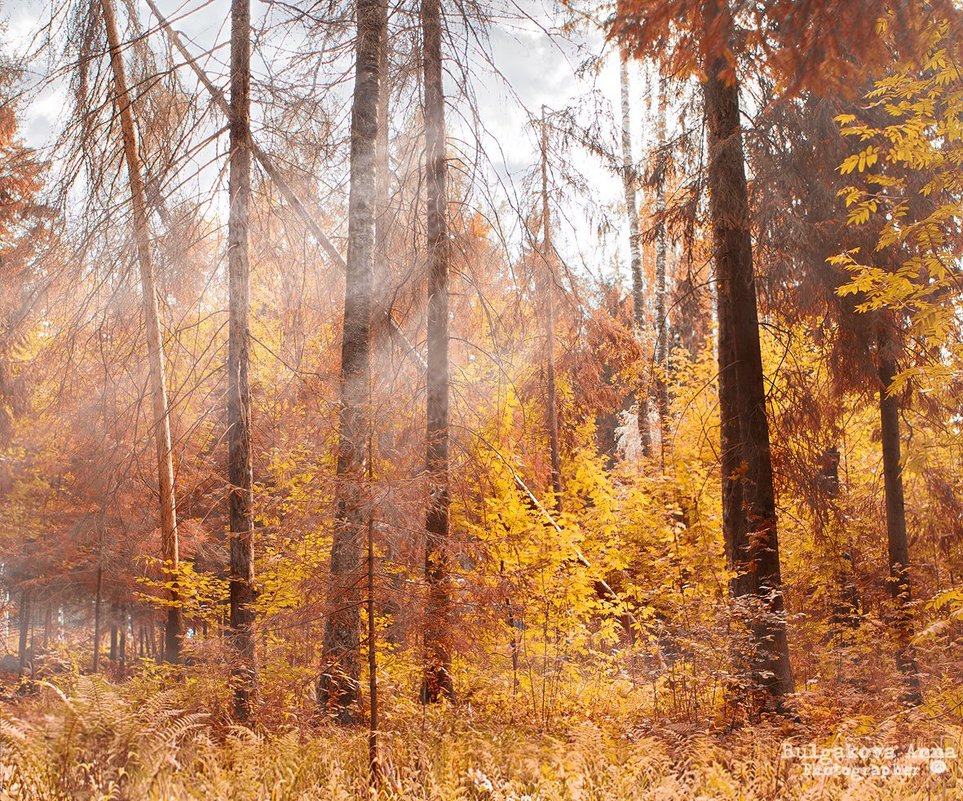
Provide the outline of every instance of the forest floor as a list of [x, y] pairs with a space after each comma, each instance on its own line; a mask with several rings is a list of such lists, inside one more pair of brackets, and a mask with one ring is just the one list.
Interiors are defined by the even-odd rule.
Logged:
[[483, 720], [461, 707], [437, 707], [408, 720], [393, 719], [380, 736], [381, 787], [375, 792], [369, 784], [367, 731], [295, 723], [272, 730], [217, 724], [204, 712], [184, 710], [176, 690], [116, 685], [96, 676], [74, 678], [67, 693], [47, 683], [28, 696], [4, 702], [0, 714], [0, 799], [194, 799], [281, 800], [296, 799], [469, 799], [473, 801], [600, 801], [690, 799], [702, 801], [764, 801], [816, 799], [823, 801], [957, 801], [963, 798], [963, 726], [936, 721], [922, 710], [875, 718], [869, 715], [789, 721], [779, 718], [736, 727], [706, 726], [680, 720], [618, 721], [574, 720], [546, 732], [524, 724]]

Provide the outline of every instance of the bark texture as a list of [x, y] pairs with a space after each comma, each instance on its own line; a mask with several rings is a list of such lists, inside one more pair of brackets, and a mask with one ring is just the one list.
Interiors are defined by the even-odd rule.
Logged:
[[228, 251], [229, 287], [229, 337], [227, 397], [230, 566], [230, 608], [231, 642], [234, 652], [232, 671], [235, 716], [242, 721], [250, 718], [252, 701], [256, 693], [256, 652], [253, 634], [254, 616], [252, 605], [255, 599], [253, 556], [253, 476], [251, 452], [250, 343], [250, 280], [249, 243], [251, 180], [250, 113], [250, 0], [232, 0], [231, 21], [231, 56], [230, 137]]
[[914, 652], [911, 642], [913, 635], [911, 608], [910, 562], [902, 475], [899, 412], [899, 398], [888, 393], [898, 371], [893, 338], [886, 323], [882, 321], [877, 340], [877, 364], [879, 379], [879, 399], [889, 571], [889, 586], [894, 605], [893, 624], [899, 646], [896, 665], [904, 676], [906, 700], [914, 704], [921, 701], [920, 687]]
[[166, 381], [166, 367], [152, 254], [148, 212], [136, 129], [121, 47], [113, 0], [100, 0], [106, 29], [113, 77], [114, 96], [120, 122], [125, 163], [127, 168], [131, 198], [134, 235], [139, 270], [148, 354], [149, 377], [158, 478], [162, 550], [166, 580], [171, 585], [165, 636], [164, 658], [170, 662], [179, 662], [183, 629], [183, 618], [176, 581], [179, 555], [170, 418]]
[[[623, 187], [629, 231], [630, 270], [632, 283], [633, 311], [633, 320], [637, 334], [644, 330], [646, 322], [645, 284], [642, 267], [637, 195], [636, 189], [638, 178], [634, 163], [631, 123], [630, 87], [627, 56], [623, 51], [620, 66], [621, 102], [621, 134]], [[642, 384], [636, 393], [638, 426], [642, 456], [648, 457], [651, 453], [651, 434], [649, 426], [649, 394], [648, 377], [643, 375]]]
[[449, 449], [449, 287], [450, 249], [447, 213], [447, 176], [445, 110], [442, 61], [442, 17], [440, 0], [423, 0], [421, 10], [424, 92], [425, 109], [428, 288], [427, 325], [427, 448], [426, 461], [429, 489], [426, 517], [426, 552], [425, 571], [428, 588], [424, 635], [426, 665], [422, 698], [427, 702], [436, 702], [441, 696], [453, 696], [450, 648], [450, 625], [451, 601], [449, 540], [450, 530]]
[[[287, 181], [282, 173], [259, 145], [252, 139], [250, 145], [253, 156], [295, 212], [334, 265], [343, 272], [347, 269], [345, 259], [331, 240], [321, 228], [316, 218]], [[180, 36], [173, 28], [152, 0], [145, 1], [165, 32], [171, 44], [185, 58], [185, 64], [195, 75], [221, 110], [230, 117], [228, 103], [222, 91], [213, 83], [187, 48]], [[422, 368], [425, 364], [424, 357], [412, 344], [403, 330], [391, 315], [389, 308], [383, 321], [391, 336], [412, 359]]]
[[387, 21], [386, 0], [358, 0], [357, 9], [356, 72], [352, 109], [348, 243], [346, 263], [342, 350], [336, 503], [323, 646], [323, 664], [319, 684], [319, 701], [340, 724], [357, 723], [359, 711], [360, 639], [360, 615], [364, 582], [362, 555], [368, 513], [365, 484], [366, 460], [370, 419], [370, 376], [373, 263], [375, 247], [376, 161], [381, 54]]
[[[771, 457], [753, 264], [748, 195], [739, 106], [739, 86], [724, 56], [707, 56], [704, 85], [704, 110], [708, 134], [710, 205], [713, 234], [719, 330], [719, 390], [720, 400], [724, 534], [729, 567], [738, 573], [730, 585], [738, 607], [746, 616], [752, 642], [747, 678], [752, 689], [778, 705], [780, 698], [793, 691], [781, 580]], [[706, 0], [707, 24], [723, 12], [714, 0]]]

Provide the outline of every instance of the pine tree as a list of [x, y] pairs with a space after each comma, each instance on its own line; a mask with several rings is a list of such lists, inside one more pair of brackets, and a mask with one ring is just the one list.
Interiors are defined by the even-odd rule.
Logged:
[[363, 580], [362, 547], [368, 514], [365, 476], [370, 422], [370, 391], [371, 327], [375, 241], [377, 140], [381, 58], [387, 23], [386, 0], [358, 0], [355, 78], [351, 123], [351, 136], [349, 216], [341, 354], [339, 431], [336, 502], [323, 646], [323, 666], [319, 684], [319, 701], [342, 725], [355, 723], [358, 715], [360, 663], [360, 622]]
[[[737, 603], [746, 605], [747, 621], [754, 636], [750, 670], [753, 684], [762, 687], [775, 699], [794, 691], [784, 615], [769, 434], [761, 354], [746, 175], [739, 105], [739, 84], [725, 57], [709, 50], [704, 63], [703, 99], [708, 141], [708, 174], [717, 292], [719, 383], [724, 537], [729, 567], [737, 572], [731, 587]], [[706, 2], [706, 25], [715, 24], [717, 14], [728, 14]]]
[[250, 289], [249, 238], [251, 195], [250, 94], [250, 0], [231, 0], [231, 61], [229, 214], [228, 229], [229, 303], [229, 339], [227, 403], [230, 564], [230, 619], [235, 660], [233, 664], [235, 713], [240, 720], [248, 720], [256, 687], [256, 653], [253, 633], [254, 615], [252, 605], [255, 599], [253, 547], [254, 530], [253, 511], [253, 481], [251, 453], [250, 342]]
[[427, 240], [429, 281], [427, 314], [428, 344], [427, 391], [427, 469], [429, 492], [426, 519], [426, 544], [425, 573], [428, 585], [424, 640], [426, 655], [426, 671], [422, 696], [426, 702], [435, 702], [442, 696], [452, 697], [451, 657], [449, 652], [451, 597], [449, 554], [450, 500], [449, 477], [449, 297], [450, 247], [448, 222], [446, 141], [442, 57], [442, 13], [440, 0], [422, 0], [421, 12], [425, 110], [427, 225]]

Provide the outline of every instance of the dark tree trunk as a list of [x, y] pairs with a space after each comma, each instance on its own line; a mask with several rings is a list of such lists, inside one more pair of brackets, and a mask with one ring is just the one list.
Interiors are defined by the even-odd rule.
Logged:
[[[322, 229], [317, 220], [262, 148], [252, 141], [251, 146], [252, 155], [258, 162], [330, 259], [341, 270], [347, 272], [347, 264], [338, 249]], [[228, 105], [223, 93], [216, 87], [184, 44], [180, 36], [160, 12], [153, 0], [145, 0], [165, 32], [171, 44], [185, 58], [185, 65], [190, 68], [218, 106], [226, 112]], [[404, 331], [388, 312], [376, 322], [385, 324], [391, 336], [417, 364], [424, 366], [424, 359], [408, 339]]]
[[129, 623], [129, 617], [126, 605], [121, 606], [120, 623], [121, 621], [119, 636], [119, 666], [120, 676], [123, 678], [126, 672], [127, 654], [127, 634]]
[[[366, 602], [367, 624], [367, 640], [369, 707], [368, 749], [369, 765], [369, 785], [377, 790], [381, 778], [379, 754], [379, 705], [376, 639], [377, 629], [375, 607], [375, 588], [374, 517], [372, 512], [368, 519], [366, 548], [367, 564], [367, 597]], [[369, 467], [369, 480], [372, 475]]]
[[[755, 689], [763, 691], [774, 703], [794, 690], [784, 616], [771, 459], [750, 233], [750, 220], [739, 106], [739, 86], [731, 72], [726, 78], [727, 60], [721, 56], [710, 56], [705, 67], [704, 110], [708, 132], [710, 205], [714, 241], [719, 327], [719, 385], [721, 428], [724, 534], [729, 567], [737, 572], [731, 588], [738, 605], [745, 608], [752, 637], [753, 653], [748, 677]], [[714, 0], [705, 3], [709, 28], [720, 12]]]
[[348, 243], [343, 328], [336, 504], [323, 647], [323, 665], [319, 683], [319, 702], [342, 724], [355, 724], [358, 714], [360, 662], [360, 609], [363, 583], [362, 548], [367, 517], [365, 482], [365, 461], [369, 429], [371, 324], [376, 192], [376, 160], [381, 52], [386, 31], [387, 8], [385, 0], [359, 0], [357, 7], [356, 77], [352, 109]]
[[179, 555], [170, 418], [166, 384], [166, 369], [151, 246], [147, 207], [137, 135], [114, 7], [113, 0], [100, 0], [106, 29], [114, 82], [114, 95], [121, 127], [124, 156], [128, 173], [133, 215], [134, 236], [140, 274], [147, 344], [155, 445], [158, 468], [161, 534], [165, 579], [171, 587], [165, 641], [165, 660], [179, 663], [183, 628], [182, 612], [177, 587], [177, 571]]
[[555, 333], [555, 288], [556, 278], [553, 266], [555, 262], [548, 188], [548, 127], [545, 110], [543, 106], [541, 128], [541, 183], [542, 217], [542, 254], [543, 278], [542, 293], [544, 308], [544, 340], [546, 372], [546, 425], [549, 442], [553, 507], [557, 513], [561, 511], [562, 495], [559, 440], [554, 347]]
[[230, 169], [229, 178], [230, 209], [228, 231], [229, 303], [229, 338], [227, 404], [230, 550], [230, 610], [231, 642], [234, 652], [232, 671], [235, 716], [240, 720], [249, 720], [256, 689], [256, 654], [253, 635], [255, 594], [253, 558], [253, 483], [251, 454], [250, 343], [250, 279], [249, 248], [251, 157], [249, 125], [250, 117], [250, 0], [232, 0], [231, 23]]
[[390, 97], [391, 93], [388, 79], [390, 60], [389, 42], [387, 34], [383, 37], [379, 57], [379, 81], [378, 126], [375, 148], [375, 182], [376, 190], [375, 213], [375, 245], [372, 282], [373, 286], [371, 346], [372, 354], [379, 354], [386, 350], [391, 332], [391, 274], [388, 263], [388, 238], [390, 227], [390, 177], [389, 125]]
[[910, 567], [904, 493], [902, 477], [899, 413], [899, 401], [896, 396], [887, 394], [898, 371], [894, 350], [895, 345], [890, 331], [881, 327], [877, 341], [877, 363], [879, 379], [879, 399], [889, 570], [889, 588], [895, 607], [893, 623], [899, 645], [896, 664], [905, 677], [905, 696], [907, 701], [917, 704], [922, 701], [915, 657], [911, 642], [913, 634], [911, 603]]
[[30, 648], [30, 680], [33, 681], [35, 679], [38, 662], [37, 658], [38, 654], [36, 641], [35, 614], [32, 613], [29, 626]]
[[[619, 411], [617, 406], [611, 410], [595, 415], [595, 427], [596, 431], [595, 442], [599, 455], [604, 457], [604, 465], [606, 469], [612, 469], [616, 464], [618, 452], [618, 430], [620, 423]], [[618, 374], [614, 365], [606, 360], [602, 365], [599, 378], [602, 385], [613, 389], [617, 388]]]
[[[631, 127], [631, 113], [628, 59], [624, 51], [621, 55], [620, 73], [621, 83], [621, 114], [622, 178], [629, 232], [630, 270], [632, 283], [633, 319], [637, 334], [645, 329], [645, 290], [642, 266], [636, 185], [638, 179], [634, 163]], [[643, 384], [637, 391], [637, 417], [641, 451], [644, 457], [651, 456], [651, 434], [649, 426], [649, 393], [648, 376], [643, 376]]]
[[[390, 43], [385, 35], [380, 55], [380, 68], [378, 126], [376, 145], [376, 180], [377, 192], [375, 232], [375, 254], [373, 272], [374, 296], [372, 314], [372, 353], [385, 360], [392, 339], [397, 339], [391, 309], [393, 288], [391, 271], [389, 267], [389, 237], [392, 219], [389, 131], [391, 88], [389, 80], [391, 57]], [[402, 620], [400, 600], [405, 592], [405, 576], [403, 570], [391, 570], [386, 578], [387, 590], [379, 599], [382, 612], [390, 621], [385, 632], [386, 642], [401, 646], [406, 640], [406, 630]], [[379, 526], [375, 526], [374, 534], [384, 530], [384, 562], [389, 565], [398, 565], [401, 558], [398, 534], [406, 525], [389, 493], [389, 502], [379, 506]], [[386, 443], [385, 431], [380, 433], [379, 446]], [[388, 457], [389, 443], [381, 453]]]
[[26, 666], [28, 654], [28, 638], [29, 634], [31, 611], [30, 592], [24, 589], [21, 594], [19, 613], [19, 639], [18, 646], [19, 668], [19, 677], [22, 678], [26, 671]]
[[99, 672], [99, 664], [101, 640], [101, 619], [102, 597], [102, 583], [103, 573], [102, 566], [98, 565], [96, 573], [95, 615], [94, 626], [93, 673]]
[[117, 609], [116, 604], [111, 604], [110, 609], [110, 641], [109, 660], [112, 664], [116, 664], [118, 656], [118, 632]]
[[427, 316], [427, 449], [426, 462], [429, 485], [426, 515], [426, 555], [425, 570], [428, 589], [424, 635], [426, 665], [422, 698], [427, 702], [435, 702], [442, 696], [453, 696], [449, 651], [450, 627], [449, 505], [449, 276], [450, 254], [447, 213], [447, 179], [446, 138], [442, 59], [442, 17], [440, 0], [423, 0], [421, 6], [426, 152], [427, 252], [429, 278]]

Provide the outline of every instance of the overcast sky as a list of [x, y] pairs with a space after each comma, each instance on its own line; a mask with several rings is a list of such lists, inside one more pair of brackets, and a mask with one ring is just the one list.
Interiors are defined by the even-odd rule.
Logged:
[[[608, 115], [618, 113], [619, 91], [618, 60], [605, 47], [601, 33], [589, 31], [565, 37], [554, 35], [563, 21], [556, 4], [546, 0], [497, 0], [503, 5], [493, 12], [485, 52], [476, 49], [471, 58], [471, 87], [484, 128], [482, 144], [490, 164], [487, 180], [502, 203], [502, 211], [529, 203], [533, 186], [527, 181], [538, 161], [537, 134], [530, 122], [545, 104], [551, 109], [576, 108], [583, 123], [591, 123], [596, 110], [614, 138], [616, 132]], [[585, 180], [591, 194], [568, 192], [557, 209], [557, 247], [570, 265], [597, 278], [610, 276], [618, 263], [624, 268], [627, 250], [620, 179], [597, 157], [576, 147], [567, 152], [573, 169]], [[205, 67], [221, 86], [227, 86], [226, 70], [229, 0], [157, 0], [159, 7], [190, 40], [195, 53], [223, 45]], [[68, 106], [65, 81], [51, 86], [21, 109], [23, 134], [30, 146], [45, 148], [65, 121], [63, 117]], [[39, 27], [50, 18], [52, 5], [34, 0], [9, 0], [0, 8], [7, 25], [6, 46], [7, 54], [22, 54]], [[255, 79], [264, 81], [280, 60], [298, 48], [299, 41], [288, 26], [283, 34], [276, 28], [260, 44]], [[647, 144], [642, 135], [649, 126], [643, 124], [645, 83], [638, 67], [633, 67], [635, 148], [638, 155]], [[467, 130], [458, 131], [459, 119], [470, 115], [457, 104], [467, 104], [463, 91], [450, 80], [448, 89], [453, 107], [449, 120], [453, 136], [471, 138]], [[279, 9], [255, 0], [252, 7], [255, 28], [278, 19]], [[620, 227], [601, 239], [597, 234], [599, 213], [615, 221]], [[579, 68], [590, 58], [605, 55], [601, 69], [579, 72]], [[155, 24], [147, 5], [138, 1], [142, 25]], [[48, 67], [42, 63], [33, 64], [38, 76]], [[556, 169], [556, 182], [563, 184], [561, 167]], [[185, 84], [194, 85], [185, 69]], [[350, 80], [339, 91], [350, 91]]]

